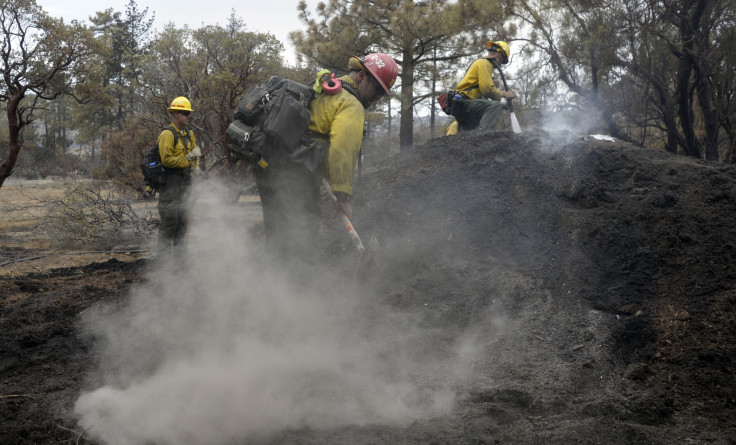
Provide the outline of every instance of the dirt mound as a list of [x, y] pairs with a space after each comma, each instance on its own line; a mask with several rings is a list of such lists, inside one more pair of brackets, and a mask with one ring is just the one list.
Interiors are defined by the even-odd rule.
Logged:
[[[733, 309], [736, 298], [733, 265], [736, 258], [736, 168], [605, 141], [565, 134], [481, 132], [441, 138], [388, 160], [378, 169], [362, 174], [356, 184], [355, 225], [364, 240], [374, 234], [380, 242], [379, 258], [364, 286], [376, 300], [417, 319], [427, 333], [421, 348], [438, 355], [472, 344], [472, 375], [455, 389], [461, 395], [451, 415], [415, 422], [408, 426], [347, 426], [334, 430], [297, 429], [247, 443], [676, 443], [730, 443], [736, 435], [736, 384], [733, 379], [736, 332]], [[123, 299], [127, 288], [145, 278], [145, 260], [126, 264], [98, 264], [0, 280], [0, 410], [3, 414], [0, 436], [1, 443], [53, 443], [75, 441], [82, 433], [68, 414], [93, 360], [88, 341], [77, 333], [78, 313], [97, 303]], [[323, 233], [325, 259], [347, 272], [355, 255], [350, 244], [333, 221]]]

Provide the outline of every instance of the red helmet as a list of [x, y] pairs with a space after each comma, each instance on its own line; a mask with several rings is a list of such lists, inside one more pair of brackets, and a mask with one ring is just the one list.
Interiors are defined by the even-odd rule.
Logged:
[[373, 53], [368, 55], [363, 59], [354, 56], [353, 58], [358, 60], [363, 67], [377, 80], [384, 89], [387, 95], [390, 93], [390, 89], [394, 84], [398, 75], [398, 65], [392, 57], [383, 53]]

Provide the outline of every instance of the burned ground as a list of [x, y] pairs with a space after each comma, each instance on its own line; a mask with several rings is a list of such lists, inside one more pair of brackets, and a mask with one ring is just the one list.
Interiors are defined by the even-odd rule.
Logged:
[[[471, 444], [516, 443], [732, 443], [736, 433], [736, 383], [733, 378], [736, 339], [734, 273], [736, 254], [736, 168], [623, 144], [564, 134], [467, 133], [438, 139], [394, 157], [360, 176], [356, 185], [355, 226], [364, 239], [374, 234], [381, 244], [375, 266], [362, 285], [367, 297], [418, 319], [429, 334], [420, 346], [440, 356], [458, 348], [458, 338], [473, 342], [470, 378], [458, 382], [456, 407], [448, 415], [416, 421], [408, 425], [353, 425], [327, 430], [304, 427], [254, 439], [245, 437], [240, 443], [438, 443]], [[151, 278], [150, 260], [110, 261], [0, 279], [0, 411], [3, 415], [1, 443], [70, 443], [89, 440], [69, 413], [95, 361], [89, 341], [78, 329], [79, 314], [93, 305], [125, 301], [129, 288]], [[351, 273], [354, 251], [335, 223], [327, 220], [322, 240], [324, 257], [336, 273]], [[5, 252], [9, 256], [23, 256], [31, 252]]]

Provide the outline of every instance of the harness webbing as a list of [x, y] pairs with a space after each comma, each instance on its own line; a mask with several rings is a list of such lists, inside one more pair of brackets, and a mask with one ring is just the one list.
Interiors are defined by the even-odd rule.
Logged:
[[[168, 130], [172, 132], [174, 137], [174, 141], [173, 146], [175, 148], [178, 142], [179, 137], [179, 133], [176, 129], [176, 128], [171, 125], [170, 125], [163, 129]], [[191, 131], [188, 129], [186, 129], [186, 134], [184, 137], [188, 142], [184, 142], [185, 149], [191, 148], [188, 146], [191, 145]]]
[[356, 88], [346, 82], [343, 82], [342, 85], [343, 88], [355, 97], [358, 101], [362, 103], [362, 100], [359, 93]]

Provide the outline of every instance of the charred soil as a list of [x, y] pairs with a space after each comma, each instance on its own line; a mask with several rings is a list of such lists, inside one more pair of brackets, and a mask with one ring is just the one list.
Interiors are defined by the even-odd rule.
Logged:
[[[483, 352], [474, 358], [474, 378], [457, 389], [460, 396], [452, 414], [403, 426], [350, 426], [328, 431], [309, 429], [285, 431], [256, 443], [451, 443], [455, 444], [620, 443], [733, 443], [736, 432], [736, 381], [733, 377], [736, 339], [734, 269], [736, 262], [736, 168], [637, 147], [566, 134], [490, 132], [440, 138], [387, 160], [384, 165], [361, 175], [356, 183], [355, 226], [364, 239], [374, 234], [380, 242], [379, 258], [363, 286], [398, 312], [414, 313], [437, 334], [427, 339], [427, 349], [450, 348], [460, 334], [470, 331]], [[125, 301], [129, 288], [150, 278], [150, 260], [109, 261], [0, 278], [0, 414], [0, 443], [73, 443], [89, 440], [69, 413], [95, 360], [90, 343], [78, 330], [79, 314], [95, 305]], [[355, 253], [334, 222], [326, 220], [322, 246], [326, 261], [335, 261], [336, 269]], [[4, 252], [4, 257], [21, 257], [32, 252]]]

